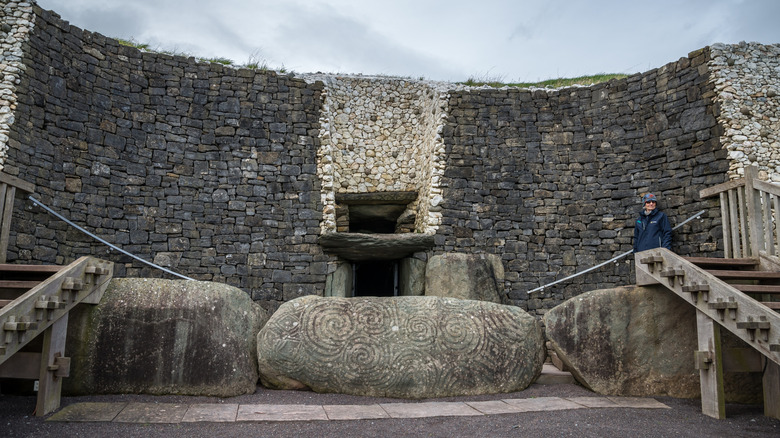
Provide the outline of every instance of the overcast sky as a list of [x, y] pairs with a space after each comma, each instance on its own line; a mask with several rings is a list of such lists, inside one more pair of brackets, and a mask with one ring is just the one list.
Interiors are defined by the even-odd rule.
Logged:
[[253, 58], [271, 68], [304, 73], [315, 72], [399, 76], [449, 81], [464, 81], [470, 78], [522, 82], [605, 73], [633, 73], [647, 71], [686, 56], [689, 52], [717, 42], [755, 41], [767, 44], [780, 43], [780, 0], [470, 0], [140, 0], [36, 0], [42, 8], [54, 10], [73, 25], [105, 35], [147, 43], [154, 48], [206, 58], [227, 58], [244, 65]]

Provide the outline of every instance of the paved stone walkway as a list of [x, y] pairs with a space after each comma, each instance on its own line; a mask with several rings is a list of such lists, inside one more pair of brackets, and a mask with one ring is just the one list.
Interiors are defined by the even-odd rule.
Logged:
[[666, 405], [651, 398], [611, 397], [542, 397], [534, 398], [460, 402], [426, 402], [388, 403], [364, 405], [309, 405], [233, 404], [217, 404], [139, 403], [129, 402], [109, 403], [87, 402], [70, 405], [50, 417], [47, 421], [72, 422], [159, 423], [214, 422], [305, 421], [359, 420], [368, 419], [441, 417], [450, 416], [479, 416], [528, 412], [596, 408], [669, 409]]

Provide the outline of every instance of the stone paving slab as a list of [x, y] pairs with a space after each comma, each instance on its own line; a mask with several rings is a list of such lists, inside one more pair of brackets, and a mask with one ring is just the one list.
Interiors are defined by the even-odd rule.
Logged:
[[484, 414], [462, 402], [423, 402], [421, 403], [396, 403], [380, 404], [381, 407], [389, 414], [391, 418], [418, 418], [442, 416], [480, 416]]
[[544, 363], [542, 373], [535, 382], [537, 384], [574, 384], [577, 382], [571, 374], [571, 373], [560, 370], [552, 364]]
[[201, 404], [147, 403], [129, 403], [125, 402], [105, 403], [86, 402], [69, 405], [45, 421], [80, 422], [170, 423], [189, 422], [281, 421], [310, 421], [440, 417], [445, 416], [474, 416], [560, 410], [592, 408], [618, 408], [669, 409], [666, 405], [651, 398], [627, 397], [541, 397], [535, 398], [464, 402], [446, 402], [396, 403], [361, 405], [308, 405], [228, 404], [213, 403]]
[[300, 421], [323, 420], [328, 420], [328, 416], [321, 405], [278, 405], [256, 404], [239, 405], [236, 421]]
[[619, 407], [616, 403], [608, 398], [604, 397], [570, 397], [565, 399], [589, 408], [610, 408]]
[[323, 408], [330, 420], [353, 420], [390, 418], [390, 415], [380, 406], [375, 404], [373, 405], [324, 405]]
[[582, 405], [559, 397], [537, 397], [539, 398], [519, 399], [505, 399], [503, 401], [514, 406], [521, 408], [520, 412], [551, 411], [556, 410], [579, 409], [586, 407]]
[[190, 405], [181, 422], [232, 422], [236, 421], [239, 404], [221, 404], [209, 403], [207, 404], [196, 404]]
[[60, 421], [65, 422], [111, 422], [126, 407], [127, 403], [97, 402], [84, 402], [74, 404], [67, 406], [47, 419], [45, 420], [56, 422]]
[[115, 418], [113, 422], [142, 423], [180, 423], [189, 407], [187, 404], [171, 403], [128, 403]]
[[501, 400], [495, 400], [493, 401], [486, 401], [464, 402], [468, 405], [486, 415], [516, 413], [523, 412], [522, 408], [516, 405], [513, 405]]
[[626, 408], [658, 409], [670, 409], [670, 407], [652, 398], [630, 397], [606, 397], [616, 403], [617, 407]]

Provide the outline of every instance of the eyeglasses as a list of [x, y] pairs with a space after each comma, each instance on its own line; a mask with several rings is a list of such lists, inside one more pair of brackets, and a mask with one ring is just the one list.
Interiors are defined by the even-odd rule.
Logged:
[[657, 202], [658, 201], [649, 200], [651, 201], [646, 201], [645, 204], [650, 203], [656, 204]]

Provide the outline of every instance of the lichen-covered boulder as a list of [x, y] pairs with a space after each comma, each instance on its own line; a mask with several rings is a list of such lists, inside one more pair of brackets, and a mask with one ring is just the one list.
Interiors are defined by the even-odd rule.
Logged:
[[[694, 365], [694, 352], [697, 348], [695, 308], [665, 288], [657, 287], [624, 287], [591, 291], [570, 299], [547, 312], [543, 317], [549, 341], [558, 356], [581, 384], [600, 394], [622, 396], [670, 396], [682, 398], [695, 398], [700, 396], [699, 374]], [[756, 402], [755, 395], [761, 395], [760, 378], [746, 373], [727, 373], [724, 380], [727, 400], [738, 402]], [[726, 344], [742, 342], [735, 337], [731, 337], [724, 328], [722, 335]]]
[[477, 301], [435, 297], [347, 298], [305, 296], [283, 304], [271, 317], [257, 337], [258, 358], [261, 382], [268, 387], [280, 389], [311, 389], [317, 392], [331, 392], [357, 395], [408, 398], [423, 398], [510, 392], [524, 389], [540, 375], [544, 359], [543, 332], [537, 320], [517, 307]]
[[211, 282], [153, 279], [113, 279], [99, 304], [95, 306], [82, 305], [70, 320], [67, 341], [68, 354], [72, 357], [71, 376], [63, 381], [65, 392], [72, 394], [127, 393], [201, 395], [223, 397], [254, 393], [258, 380], [255, 336], [267, 319], [266, 312], [244, 292], [232, 286]]
[[504, 269], [499, 256], [491, 254], [473, 254], [449, 253], [431, 257], [427, 263], [425, 277], [425, 296], [434, 296], [486, 301], [497, 303], [501, 303], [504, 289]]

